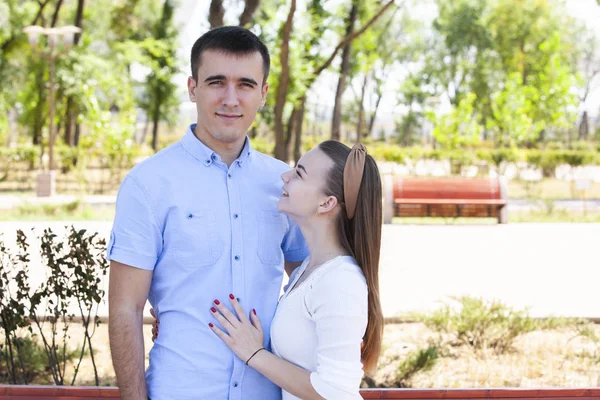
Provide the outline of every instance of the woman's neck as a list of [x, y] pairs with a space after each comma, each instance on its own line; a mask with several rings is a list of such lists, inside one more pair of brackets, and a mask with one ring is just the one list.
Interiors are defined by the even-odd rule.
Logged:
[[341, 245], [338, 232], [337, 227], [334, 221], [317, 219], [304, 224], [298, 224], [301, 230], [310, 252], [310, 262], [307, 268], [318, 266], [338, 256], [349, 255], [348, 251]]

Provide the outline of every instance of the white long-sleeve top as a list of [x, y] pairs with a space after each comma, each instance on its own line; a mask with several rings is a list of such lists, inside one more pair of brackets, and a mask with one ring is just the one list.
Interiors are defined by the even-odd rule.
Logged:
[[[325, 263], [313, 271], [308, 278], [295, 287], [296, 283], [308, 265], [308, 258], [295, 272], [290, 279], [290, 283], [281, 298], [271, 328], [271, 344], [274, 354], [311, 372], [310, 381], [315, 390], [324, 398], [333, 400], [360, 399], [359, 389], [363, 373], [361, 359], [361, 343], [367, 327], [368, 303], [368, 291], [364, 275], [352, 256], [339, 256]], [[297, 397], [283, 390], [283, 400], [299, 399]]]

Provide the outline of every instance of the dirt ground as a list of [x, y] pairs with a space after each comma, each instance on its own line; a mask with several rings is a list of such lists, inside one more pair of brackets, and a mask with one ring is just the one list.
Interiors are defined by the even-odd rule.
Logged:
[[[554, 331], [538, 331], [523, 335], [516, 339], [514, 351], [503, 355], [497, 355], [492, 352], [483, 352], [479, 354], [464, 348], [453, 348], [451, 357], [441, 357], [430, 371], [416, 373], [410, 381], [410, 387], [421, 388], [526, 387], [581, 387], [600, 386], [600, 346], [586, 337], [576, 337], [575, 332], [568, 330], [556, 330]], [[419, 323], [386, 325], [384, 337], [384, 353], [380, 360], [380, 367], [374, 378], [377, 384], [389, 384], [394, 381], [399, 362], [411, 351], [427, 347], [428, 340], [436, 335]], [[93, 341], [101, 386], [115, 385], [115, 379], [110, 356], [107, 325], [103, 324], [97, 329]], [[94, 385], [94, 375], [90, 357], [86, 356], [82, 364], [76, 381], [76, 385]], [[82, 345], [83, 329], [74, 325], [70, 329], [71, 340], [70, 344], [72, 348]], [[146, 353], [151, 347], [151, 325], [144, 325]], [[66, 375], [72, 377], [73, 368], [68, 367]], [[595, 326], [596, 332], [600, 336], [600, 326]], [[390, 363], [396, 356], [400, 356], [399, 360]]]

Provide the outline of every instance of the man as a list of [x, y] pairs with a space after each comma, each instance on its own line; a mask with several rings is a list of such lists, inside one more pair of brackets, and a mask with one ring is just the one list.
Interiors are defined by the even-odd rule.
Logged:
[[[237, 27], [223, 27], [209, 31], [197, 40], [191, 51], [192, 76], [188, 80], [189, 99], [197, 105], [197, 124], [192, 125], [180, 141], [134, 167], [122, 183], [117, 199], [116, 215], [108, 249], [111, 266], [109, 294], [109, 330], [113, 363], [123, 399], [279, 399], [281, 395], [279, 388], [238, 359], [210, 329], [208, 323], [212, 321], [209, 309], [214, 300], [235, 296], [247, 310], [255, 309], [268, 333], [278, 300], [284, 269], [289, 273], [309, 254], [299, 229], [287, 217], [276, 210], [282, 189], [281, 174], [290, 168], [285, 164], [251, 149], [246, 133], [260, 108], [265, 104], [270, 58], [265, 45], [248, 30]], [[142, 313], [147, 298], [160, 321], [160, 334], [150, 353], [150, 365], [144, 376], [144, 350], [142, 328]]]

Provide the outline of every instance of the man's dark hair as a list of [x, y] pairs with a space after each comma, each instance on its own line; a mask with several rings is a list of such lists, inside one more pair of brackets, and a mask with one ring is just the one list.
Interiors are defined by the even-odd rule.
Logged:
[[194, 44], [191, 51], [191, 69], [193, 80], [198, 81], [198, 69], [201, 63], [203, 51], [214, 50], [228, 54], [245, 56], [257, 52], [261, 54], [263, 61], [263, 73], [264, 71], [263, 85], [266, 81], [270, 70], [270, 56], [267, 48], [257, 36], [247, 29], [236, 26], [223, 26], [211, 30], [202, 35]]

